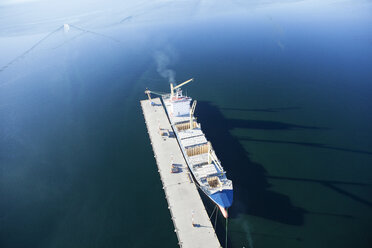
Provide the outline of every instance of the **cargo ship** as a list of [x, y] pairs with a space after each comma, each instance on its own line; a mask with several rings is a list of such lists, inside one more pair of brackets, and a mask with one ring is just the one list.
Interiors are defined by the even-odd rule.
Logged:
[[196, 107], [197, 101], [189, 97], [182, 94], [181, 87], [193, 81], [193, 78], [175, 86], [171, 82], [170, 87], [170, 93], [165, 94], [147, 90], [145, 92], [151, 101], [151, 94], [161, 95], [162, 101], [166, 111], [169, 120], [173, 129], [174, 136], [178, 142], [189, 169], [200, 190], [214, 202], [219, 208], [223, 216], [226, 218], [228, 217], [228, 208], [232, 205], [233, 199], [233, 182], [226, 177], [226, 172], [223, 168], [220, 161], [217, 157], [211, 143], [207, 139], [202, 130], [200, 125], [194, 116], [194, 112]]

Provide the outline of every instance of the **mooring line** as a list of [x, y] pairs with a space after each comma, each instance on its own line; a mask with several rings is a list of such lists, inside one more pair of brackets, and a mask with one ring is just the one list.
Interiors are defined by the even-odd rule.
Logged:
[[215, 223], [214, 228], [216, 230], [217, 216], [218, 218], [218, 210], [216, 213]]
[[213, 215], [213, 214], [217, 208], [217, 205], [216, 205], [213, 211], [211, 212], [213, 213], [209, 216], [210, 220], [211, 218]]
[[226, 218], [226, 227], [225, 242], [225, 248], [227, 248], [227, 244], [228, 230], [228, 218]]

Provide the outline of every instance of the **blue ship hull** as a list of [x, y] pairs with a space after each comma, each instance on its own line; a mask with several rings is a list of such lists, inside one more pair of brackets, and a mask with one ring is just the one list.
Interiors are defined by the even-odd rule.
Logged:
[[208, 195], [212, 201], [216, 203], [218, 205], [226, 209], [227, 208], [228, 208], [232, 205], [233, 199], [233, 190], [222, 190], [222, 191], [214, 193], [215, 194]]

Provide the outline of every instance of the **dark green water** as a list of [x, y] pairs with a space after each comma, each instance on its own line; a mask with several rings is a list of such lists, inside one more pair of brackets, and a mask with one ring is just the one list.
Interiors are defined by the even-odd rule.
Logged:
[[[160, 91], [168, 91], [168, 81], [159, 75], [154, 54], [161, 53], [171, 60], [167, 66], [176, 72], [176, 80], [180, 82], [195, 77], [195, 82], [186, 87], [187, 94], [198, 100], [196, 114], [234, 184], [235, 200], [230, 212], [228, 235], [230, 247], [371, 247], [372, 215], [372, 70], [372, 4], [366, 1], [327, 2], [323, 3], [312, 1], [263, 4], [259, 2], [226, 4], [222, 6], [197, 2], [136, 4], [105, 7], [97, 3], [84, 10], [79, 6], [43, 12], [37, 2], [0, 5], [0, 66], [4, 66], [64, 23], [74, 24], [66, 34], [61, 28], [0, 72], [0, 247], [178, 247], [139, 103], [146, 87]], [[221, 243], [225, 243], [225, 224], [220, 215], [216, 226]], [[206, 201], [208, 212], [214, 207]], [[92, 32], [82, 32], [79, 28], [84, 28]]]

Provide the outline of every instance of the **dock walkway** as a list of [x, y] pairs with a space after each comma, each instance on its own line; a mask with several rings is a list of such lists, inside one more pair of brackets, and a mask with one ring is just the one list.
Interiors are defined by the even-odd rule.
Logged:
[[[149, 100], [142, 100], [141, 104], [151, 142], [155, 156], [159, 172], [165, 193], [171, 215], [179, 242], [180, 247], [190, 248], [203, 247], [221, 247], [205, 208], [198, 192], [197, 188], [192, 179], [176, 138], [162, 135], [160, 130], [167, 132], [172, 132], [172, 128], [159, 98], [152, 99], [156, 106], [152, 106]], [[177, 173], [171, 173], [172, 161], [174, 165], [182, 170]]]

